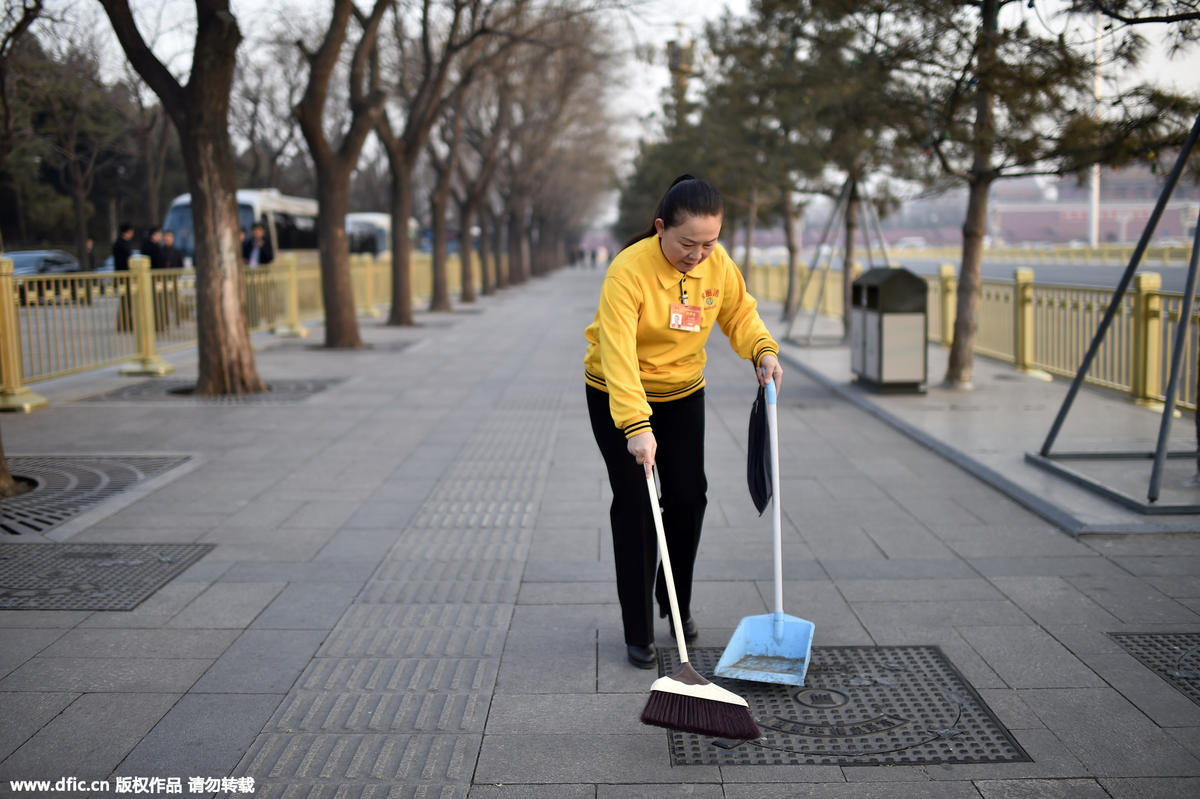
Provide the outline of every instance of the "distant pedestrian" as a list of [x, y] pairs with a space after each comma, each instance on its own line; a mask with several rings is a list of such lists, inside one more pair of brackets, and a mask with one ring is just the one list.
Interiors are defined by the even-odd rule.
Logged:
[[114, 242], [112, 250], [115, 271], [127, 271], [129, 267], [129, 259], [133, 251], [131, 243], [134, 233], [133, 226], [127, 223], [122, 223], [119, 228], [118, 238]]
[[84, 254], [82, 260], [84, 271], [95, 271], [95, 247], [93, 238], [89, 237], [86, 240]]
[[[119, 234], [112, 247], [112, 255], [115, 272], [129, 272], [129, 260], [133, 251], [131, 243], [134, 233], [133, 225], [123, 222], [119, 227]], [[118, 317], [116, 325], [118, 332], [129, 332], [133, 330], [131, 295], [131, 288], [128, 278], [123, 278], [115, 281], [114, 288], [119, 297]]]
[[172, 269], [184, 269], [183, 254], [179, 249], [175, 247], [175, 235], [172, 230], [163, 231], [162, 250], [165, 263], [165, 268]]
[[723, 223], [723, 202], [716, 188], [686, 174], [677, 179], [659, 202], [652, 225], [617, 254], [604, 279], [596, 316], [586, 330], [585, 382], [587, 402], [593, 433], [606, 465], [613, 495], [610, 511], [618, 594], [629, 661], [638, 667], [651, 668], [657, 663], [652, 614], [655, 597], [662, 617], [667, 615], [666, 583], [658, 559], [645, 477], [654, 463], [660, 463], [661, 503], [684, 635], [690, 641], [698, 634], [690, 610], [693, 570], [707, 501], [704, 462], [704, 371], [706, 342], [714, 326], [720, 326], [738, 355], [751, 361], [761, 383], [782, 378], [777, 345], [761, 319], [737, 266], [717, 240]]
[[148, 231], [141, 244], [141, 253], [150, 259], [150, 269], [163, 269], [167, 268], [162, 246], [163, 234], [159, 226], [152, 226]]
[[242, 252], [243, 260], [247, 266], [252, 267], [267, 265], [272, 263], [274, 255], [272, 246], [266, 236], [264, 226], [260, 223], [256, 223], [252, 226], [250, 236], [242, 242]]

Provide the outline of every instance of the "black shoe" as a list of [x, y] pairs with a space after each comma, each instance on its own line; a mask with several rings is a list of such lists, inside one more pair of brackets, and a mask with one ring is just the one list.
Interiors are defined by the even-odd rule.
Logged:
[[658, 663], [658, 652], [653, 642], [645, 646], [627, 645], [627, 655], [630, 662], [639, 668], [646, 669], [652, 669], [656, 667]]
[[[698, 637], [698, 630], [693, 618], [689, 615], [683, 620], [682, 624], [685, 642], [690, 643], [694, 642]], [[676, 637], [674, 624], [667, 610], [660, 608], [660, 618], [667, 618], [668, 622], [668, 627], [672, 638]]]
[[[698, 629], [693, 619], [689, 616], [682, 621], [685, 642], [690, 643], [694, 642], [698, 637]], [[671, 637], [676, 638], [674, 624], [671, 622], [670, 629]]]

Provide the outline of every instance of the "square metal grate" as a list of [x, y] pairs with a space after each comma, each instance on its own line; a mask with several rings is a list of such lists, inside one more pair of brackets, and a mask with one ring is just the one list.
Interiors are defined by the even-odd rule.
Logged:
[[[689, 652], [694, 667], [708, 678], [745, 698], [765, 737], [753, 742], [728, 741], [678, 732], [669, 732], [671, 757], [674, 765], [902, 765], [1030, 762], [1029, 756], [937, 646], [848, 647], [814, 647], [804, 687], [767, 684], [711, 677], [722, 652], [720, 648], [700, 648]], [[669, 674], [678, 666], [678, 657], [671, 646], [660, 649], [662, 673]]]
[[268, 391], [252, 394], [223, 395], [213, 397], [195, 396], [195, 381], [191, 379], [173, 379], [156, 378], [136, 382], [113, 390], [78, 400], [79, 403], [116, 402], [144, 402], [167, 403], [174, 405], [261, 405], [291, 404], [301, 402], [335, 385], [344, 382], [343, 378], [284, 379], [268, 381]]
[[0, 545], [0, 610], [131, 610], [213, 548], [213, 544], [181, 544], [5, 543]]
[[167, 472], [187, 462], [188, 456], [54, 456], [12, 456], [7, 459], [10, 470], [14, 475], [35, 482], [34, 489], [24, 494], [0, 501], [0, 532], [15, 535], [42, 534], [83, 512], [138, 484]]
[[1192, 633], [1108, 633], [1110, 637], [1131, 655], [1194, 703], [1200, 705], [1200, 632]]

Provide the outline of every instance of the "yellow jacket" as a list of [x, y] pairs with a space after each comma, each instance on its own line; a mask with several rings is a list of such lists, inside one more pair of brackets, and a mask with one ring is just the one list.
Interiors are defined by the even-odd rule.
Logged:
[[[609, 394], [612, 419], [628, 438], [651, 429], [649, 402], [669, 401], [689, 396], [704, 386], [705, 345], [715, 322], [728, 337], [735, 352], [757, 365], [765, 353], [778, 354], [778, 347], [757, 312], [757, 301], [746, 291], [745, 282], [735, 263], [721, 245], [686, 275], [675, 269], [661, 252], [659, 237], [650, 236], [621, 251], [612, 262], [605, 277], [595, 318], [585, 331], [588, 346], [585, 358], [585, 382]], [[673, 329], [669, 326], [670, 304], [679, 302], [684, 291], [690, 305], [702, 308], [699, 333]]]

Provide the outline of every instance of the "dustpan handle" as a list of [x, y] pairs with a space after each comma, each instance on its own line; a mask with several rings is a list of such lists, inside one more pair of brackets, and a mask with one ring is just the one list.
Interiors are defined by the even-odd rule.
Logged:
[[679, 610], [675, 586], [662, 519], [658, 496], [651, 465], [645, 464], [645, 472], [649, 498], [656, 532], [658, 548], [664, 573], [678, 651], [681, 663], [688, 663], [688, 658]]
[[774, 379], [768, 379], [766, 386], [767, 411], [772, 493], [772, 509], [774, 564], [774, 610], [778, 625], [784, 612], [783, 600], [782, 549], [779, 473], [777, 393]]

